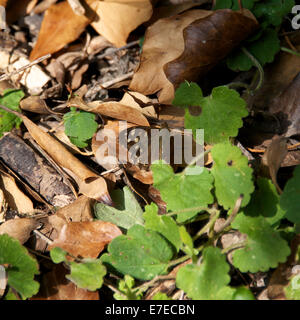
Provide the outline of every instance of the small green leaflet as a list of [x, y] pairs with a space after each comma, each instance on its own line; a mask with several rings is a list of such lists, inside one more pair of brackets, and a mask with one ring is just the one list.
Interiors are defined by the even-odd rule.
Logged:
[[273, 226], [277, 226], [282, 218], [283, 218], [286, 212], [279, 207], [279, 202], [280, 198], [276, 190], [276, 188], [273, 184], [271, 180], [264, 178], [257, 178], [257, 185], [258, 187], [253, 194], [250, 202], [244, 210], [245, 215], [250, 216], [261, 216], [265, 217], [267, 222]]
[[92, 291], [98, 290], [102, 286], [103, 282], [103, 278], [106, 274], [106, 269], [101, 263], [100, 259], [83, 259], [79, 262], [75, 262], [69, 261], [66, 257], [69, 253], [58, 247], [54, 247], [50, 252], [50, 256], [53, 262], [57, 264], [63, 262], [70, 266], [71, 273], [65, 277], [74, 283], [78, 286], [78, 287]]
[[286, 211], [286, 218], [295, 223], [300, 223], [300, 200], [299, 202], [300, 196], [300, 166], [297, 166], [294, 170], [292, 178], [288, 180], [288, 181], [281, 196], [280, 203], [281, 208]]
[[165, 273], [167, 269], [169, 260], [173, 257], [173, 249], [166, 239], [157, 232], [150, 230], [146, 230], [143, 226], [135, 225], [129, 229], [127, 235], [122, 235], [113, 239], [111, 243], [109, 244], [108, 249], [109, 254], [105, 254], [100, 257], [101, 261], [124, 275], [127, 274], [137, 279], [144, 280], [150, 280], [157, 275]]
[[226, 257], [219, 248], [212, 247], [208, 247], [203, 250], [203, 260], [200, 265], [194, 264], [189, 264], [179, 269], [176, 278], [176, 286], [181, 289], [191, 298], [195, 300], [224, 300], [231, 299], [234, 292], [233, 288], [228, 287], [230, 280], [230, 276], [228, 275], [230, 268], [226, 261]]
[[226, 209], [233, 208], [237, 200], [242, 193], [244, 197], [242, 203], [242, 207], [248, 204], [250, 200], [250, 195], [254, 190], [254, 186], [252, 180], [252, 170], [248, 165], [248, 159], [243, 155], [238, 147], [232, 145], [228, 142], [224, 143], [218, 144], [213, 147], [211, 152], [214, 162], [211, 172], [215, 180], [215, 191], [218, 202], [221, 205]]
[[58, 247], [54, 247], [50, 252], [50, 256], [52, 260], [55, 264], [58, 264], [62, 262], [67, 261], [66, 258], [67, 252], [62, 249]]
[[201, 108], [200, 115], [196, 116], [191, 115], [190, 111], [186, 109], [185, 120], [185, 128], [194, 129], [204, 129], [204, 141], [209, 144], [213, 144], [225, 141], [230, 137], [234, 137], [238, 134], [238, 130], [243, 124], [242, 118], [247, 116], [248, 114], [245, 101], [241, 98], [237, 91], [230, 89], [226, 86], [222, 86], [214, 88], [210, 96], [203, 98], [201, 90], [195, 83], [188, 84], [190, 83], [185, 82], [180, 85], [175, 94], [174, 105], [186, 107], [187, 106], [197, 106]]
[[232, 224], [232, 227], [247, 235], [246, 246], [233, 252], [233, 265], [243, 272], [250, 272], [255, 273], [259, 271], [266, 271], [277, 266], [280, 262], [285, 262], [290, 252], [288, 242], [281, 237], [279, 232], [274, 230], [264, 216], [254, 217], [247, 216], [240, 212]]
[[95, 214], [98, 219], [104, 221], [113, 223], [122, 228], [127, 229], [131, 227], [136, 224], [144, 225], [143, 215], [143, 211], [140, 206], [138, 202], [133, 194], [126, 185], [122, 190], [116, 190], [111, 193], [112, 200], [116, 204], [116, 208], [100, 203], [96, 203], [95, 208]]
[[118, 293], [116, 293], [114, 294], [114, 298], [117, 300], [139, 300], [142, 298], [142, 294], [138, 296], [137, 297], [136, 293], [132, 290], [135, 284], [135, 279], [128, 275], [126, 275], [123, 277], [125, 278], [118, 281], [118, 290], [125, 295], [125, 297], [122, 295]]
[[[277, 34], [275, 30], [268, 28], [261, 32], [261, 36], [256, 40], [245, 44], [245, 48], [257, 59], [262, 66], [263, 66], [267, 63], [273, 62], [275, 55], [279, 52], [280, 48], [280, 41]], [[246, 56], [244, 52], [240, 48], [231, 54], [227, 59], [227, 66], [231, 69], [235, 71], [247, 71], [251, 69], [254, 65], [250, 58]]]
[[77, 108], [71, 107], [69, 112], [64, 115], [65, 131], [66, 135], [69, 137], [71, 142], [78, 147], [83, 148], [87, 146], [87, 140], [91, 139], [97, 130], [98, 125], [95, 119], [95, 115], [91, 113], [82, 111], [76, 111]]
[[287, 14], [291, 13], [292, 8], [295, 4], [295, 0], [264, 0], [264, 1], [256, 3], [256, 4], [253, 10], [254, 15], [258, 18], [259, 22], [260, 20], [263, 27], [264, 27], [268, 25], [279, 26], [282, 24], [283, 19]]
[[65, 277], [75, 283], [78, 287], [92, 291], [94, 291], [102, 287], [103, 282], [103, 278], [106, 274], [106, 269], [101, 263], [100, 259], [83, 259], [80, 263], [74, 262], [70, 262], [71, 273]]
[[145, 218], [145, 227], [152, 230], [156, 231], [163, 235], [175, 247], [178, 253], [182, 243], [180, 235], [178, 226], [172, 217], [164, 216], [165, 215], [158, 216], [158, 208], [155, 203], [150, 203], [152, 204], [145, 207], [144, 220]]
[[30, 256], [25, 248], [21, 245], [19, 241], [5, 234], [2, 235], [0, 235], [0, 265], [8, 264], [9, 265], [6, 269], [8, 276], [8, 285], [16, 290], [20, 294], [23, 299], [30, 298], [38, 292], [39, 288], [39, 283], [33, 280], [35, 275], [39, 274], [38, 268], [38, 264], [35, 259]]
[[[0, 95], [0, 104], [5, 106], [10, 109], [20, 112], [19, 105], [19, 104], [21, 100], [24, 96], [23, 90], [7, 89], [7, 90], [6, 89], [1, 97]], [[15, 115], [7, 112], [1, 109], [0, 110], [0, 137], [2, 136], [4, 132], [8, 132], [12, 130], [14, 127], [19, 128], [20, 124], [22, 123], [22, 119], [21, 119]]]
[[[153, 173], [154, 187], [160, 191], [162, 199], [167, 203], [168, 210], [175, 211], [198, 207], [206, 207], [213, 202], [214, 199], [211, 193], [211, 190], [213, 186], [213, 178], [209, 171], [204, 167], [201, 174], [189, 175], [185, 172], [174, 174], [173, 170], [171, 166], [160, 162], [152, 165], [151, 169]], [[195, 216], [200, 210], [191, 210], [191, 211], [179, 213], [177, 216], [177, 222], [183, 222]]]

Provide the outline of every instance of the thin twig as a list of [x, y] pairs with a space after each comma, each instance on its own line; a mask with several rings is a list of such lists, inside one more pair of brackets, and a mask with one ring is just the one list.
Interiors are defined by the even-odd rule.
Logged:
[[119, 48], [115, 48], [100, 55], [98, 55], [92, 58], [92, 60], [98, 59], [102, 59], [110, 55], [118, 52], [122, 50], [127, 49], [134, 46], [139, 44], [139, 40], [138, 40], [130, 42], [126, 45]]
[[167, 276], [157, 276], [153, 279], [152, 280], [145, 283], [138, 287], [134, 288], [134, 290], [137, 290], [136, 293], [137, 296], [141, 294], [147, 290], [149, 288], [154, 285], [157, 281], [170, 280], [175, 280], [175, 276], [165, 275]]
[[101, 87], [105, 89], [108, 88], [113, 85], [120, 82], [132, 77], [134, 73], [133, 71], [131, 72], [130, 72], [126, 74], [124, 74], [114, 79], [101, 84], [100, 85]]
[[52, 245], [53, 243], [54, 242], [39, 231], [38, 230], [34, 230], [33, 233], [34, 233], [47, 243], [48, 245]]
[[24, 66], [16, 70], [15, 70], [8, 74], [3, 74], [5, 75], [0, 76], [0, 81], [2, 81], [10, 78], [14, 75], [19, 73], [41, 62], [51, 57], [51, 54], [47, 54], [39, 58]]

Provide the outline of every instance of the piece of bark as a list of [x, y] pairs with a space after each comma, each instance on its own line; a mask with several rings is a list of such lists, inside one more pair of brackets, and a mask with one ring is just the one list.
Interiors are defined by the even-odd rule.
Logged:
[[0, 140], [0, 157], [4, 163], [20, 176], [24, 180], [38, 193], [48, 201], [52, 205], [61, 207], [70, 203], [74, 200], [74, 196], [70, 188], [64, 183], [62, 178], [47, 162], [47, 161], [40, 156], [20, 138], [9, 133]]

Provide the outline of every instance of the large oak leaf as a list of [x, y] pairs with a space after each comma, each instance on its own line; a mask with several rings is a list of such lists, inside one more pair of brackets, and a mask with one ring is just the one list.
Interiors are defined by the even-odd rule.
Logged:
[[144, 94], [151, 94], [158, 93], [160, 103], [169, 103], [173, 100], [175, 90], [181, 82], [186, 80], [191, 81], [195, 81], [203, 76], [219, 62], [243, 40], [247, 38], [258, 26], [257, 22], [250, 12], [246, 10], [239, 12], [225, 9], [216, 11], [196, 10], [192, 10], [182, 14], [168, 18], [159, 20], [150, 27], [146, 32], [140, 64], [134, 75], [130, 85], [130, 89]]

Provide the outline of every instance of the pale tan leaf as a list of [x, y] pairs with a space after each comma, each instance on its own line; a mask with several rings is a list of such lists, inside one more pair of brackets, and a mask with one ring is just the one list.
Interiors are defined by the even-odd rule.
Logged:
[[91, 24], [97, 32], [105, 37], [109, 41], [118, 47], [124, 46], [130, 33], [145, 21], [149, 20], [152, 14], [152, 5], [150, 0], [105, 0], [101, 1], [95, 1], [90, 5], [94, 9], [98, 16], [97, 20]]

